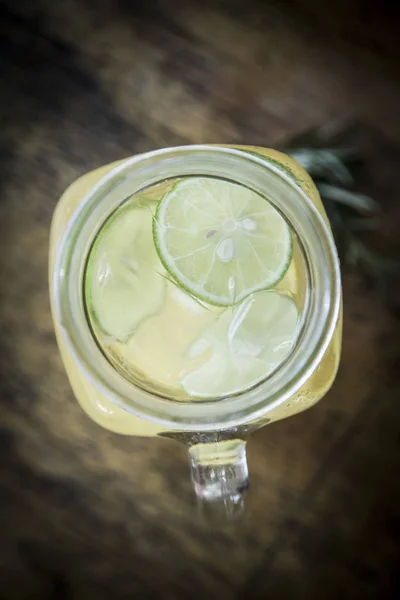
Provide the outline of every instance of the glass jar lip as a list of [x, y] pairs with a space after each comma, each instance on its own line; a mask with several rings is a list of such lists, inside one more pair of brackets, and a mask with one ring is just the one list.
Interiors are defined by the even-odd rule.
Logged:
[[[330, 229], [310, 199], [289, 173], [278, 166], [279, 162], [241, 149], [207, 145], [194, 145], [156, 150], [129, 158], [106, 174], [84, 197], [72, 215], [57, 251], [53, 276], [53, 298], [56, 318], [60, 324], [65, 343], [78, 366], [97, 389], [115, 404], [136, 416], [156, 423], [170, 429], [194, 430], [226, 429], [256, 420], [291, 397], [307, 380], [321, 360], [332, 338], [339, 317], [341, 294], [339, 263]], [[82, 296], [83, 267], [91, 239], [99, 226], [123, 199], [117, 194], [111, 203], [106, 200], [119, 189], [119, 194], [127, 184], [131, 195], [146, 187], [169, 177], [186, 176], [190, 174], [224, 177], [253, 189], [270, 197], [268, 183], [296, 198], [308, 220], [309, 234], [323, 251], [313, 266], [321, 272], [314, 298], [320, 311], [316, 322], [312, 348], [303, 348], [304, 356], [299, 353], [300, 344], [283, 367], [288, 378], [285, 383], [280, 367], [272, 376], [239, 395], [208, 401], [174, 401], [143, 390], [125, 379], [111, 367], [94, 340], [87, 322]], [[317, 262], [322, 258], [326, 263], [325, 276]]]

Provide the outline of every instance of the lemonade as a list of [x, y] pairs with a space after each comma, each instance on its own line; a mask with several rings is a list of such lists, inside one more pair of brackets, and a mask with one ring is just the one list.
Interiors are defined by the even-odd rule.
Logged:
[[88, 316], [96, 339], [110, 362], [132, 383], [172, 398], [186, 400], [214, 399], [240, 392], [268, 376], [288, 355], [301, 328], [301, 315], [306, 299], [306, 269], [296, 237], [279, 213], [264, 199], [245, 188], [222, 180], [193, 177], [165, 182], [131, 198], [112, 214], [99, 232], [89, 255], [85, 276], [85, 293]]
[[[259, 195], [247, 187], [222, 178], [192, 175], [164, 179], [133, 194], [126, 193], [117, 208], [98, 226], [82, 266], [82, 298], [91, 335], [109, 364], [131, 384], [133, 396], [143, 390], [158, 397], [189, 403], [206, 404], [221, 398], [235, 398], [269, 380], [289, 359], [304, 335], [305, 318], [311, 298], [310, 266], [295, 227], [268, 201], [268, 192]], [[61, 323], [53, 306], [57, 339], [74, 392], [84, 409], [96, 422], [116, 432], [135, 435], [155, 435], [170, 428], [152, 419], [143, 419], [125, 410], [80, 367], [63, 332]], [[319, 364], [292, 396], [253, 421], [255, 425], [280, 419], [305, 409], [319, 400], [332, 384], [340, 357], [341, 325], [340, 319]], [[52, 225], [50, 260], [51, 286], [54, 292], [54, 266], [59, 245], [75, 208], [85, 202], [85, 197], [115, 164], [87, 175], [73, 184], [60, 201]], [[312, 200], [322, 217], [326, 219], [318, 194], [310, 178], [292, 159], [274, 151], [257, 148], [245, 148], [264, 156], [294, 182]]]

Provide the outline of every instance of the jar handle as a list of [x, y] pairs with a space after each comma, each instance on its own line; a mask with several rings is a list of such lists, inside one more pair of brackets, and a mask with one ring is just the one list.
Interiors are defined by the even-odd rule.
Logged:
[[231, 520], [243, 517], [247, 511], [247, 503], [245, 499], [249, 485], [246, 452], [246, 442], [239, 439], [208, 443], [206, 442], [194, 445], [189, 448], [192, 478], [200, 509], [204, 516], [220, 516], [223, 512], [226, 518]]

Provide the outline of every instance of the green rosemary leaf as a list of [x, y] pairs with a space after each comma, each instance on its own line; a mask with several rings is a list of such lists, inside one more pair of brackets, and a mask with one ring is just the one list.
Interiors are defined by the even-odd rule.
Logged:
[[326, 198], [354, 209], [362, 213], [376, 213], [379, 209], [379, 205], [372, 199], [370, 197], [363, 194], [352, 192], [346, 189], [324, 183], [317, 183], [317, 187], [322, 198]]
[[360, 264], [372, 276], [400, 276], [400, 261], [387, 257], [380, 253], [375, 251], [368, 247], [360, 240], [354, 237], [353, 237], [349, 245], [346, 260], [350, 264], [355, 265]]
[[357, 266], [357, 264], [359, 260], [359, 255], [358, 248], [357, 244], [349, 243], [348, 246], [344, 259], [346, 264], [349, 266], [353, 266], [353, 267]]
[[393, 290], [400, 280], [400, 261], [383, 255], [370, 248], [365, 241], [358, 237], [360, 233], [378, 230], [380, 220], [375, 216], [379, 211], [379, 204], [368, 196], [348, 189], [357, 175], [357, 163], [362, 163], [362, 155], [347, 142], [355, 137], [351, 135], [351, 126], [343, 127], [336, 124], [332, 129], [331, 125], [307, 132], [290, 141], [283, 150], [301, 164], [314, 180], [326, 210], [342, 263], [354, 267], [362, 273], [365, 279], [371, 281], [389, 308], [393, 303]]
[[353, 177], [350, 171], [342, 160], [348, 155], [349, 150], [345, 149], [319, 149], [301, 148], [296, 150], [289, 150], [288, 153], [307, 170], [312, 177], [325, 179], [330, 182], [335, 183], [340, 183], [344, 185], [350, 185], [353, 181]]

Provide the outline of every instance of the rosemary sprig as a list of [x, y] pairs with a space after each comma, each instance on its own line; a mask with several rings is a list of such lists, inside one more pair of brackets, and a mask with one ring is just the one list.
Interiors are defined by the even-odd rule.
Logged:
[[342, 263], [358, 269], [374, 286], [383, 296], [385, 301], [389, 301], [391, 288], [400, 280], [400, 260], [385, 256], [370, 247], [365, 239], [365, 233], [379, 230], [379, 204], [367, 195], [355, 191], [355, 167], [359, 161], [359, 154], [355, 148], [344, 146], [335, 147], [329, 137], [318, 132], [308, 132], [302, 139], [298, 137], [297, 144], [305, 144], [296, 147], [292, 145], [284, 151], [298, 161], [312, 177], [318, 189], [329, 218]]

